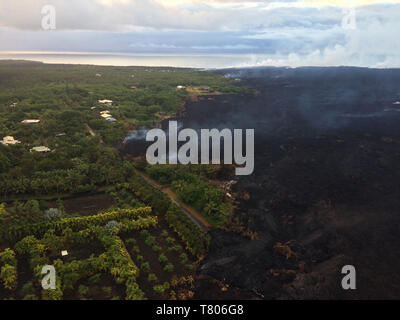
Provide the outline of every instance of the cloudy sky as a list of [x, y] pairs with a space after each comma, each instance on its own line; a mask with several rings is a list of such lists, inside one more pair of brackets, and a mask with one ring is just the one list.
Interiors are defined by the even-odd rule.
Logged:
[[[0, 0], [0, 51], [46, 51], [93, 52], [200, 54], [243, 54], [262, 55], [264, 59], [255, 59], [253, 63], [257, 65], [350, 65], [374, 67], [400, 67], [400, 0], [279, 0], [273, 1], [210, 0], [206, 1], [194, 0]], [[42, 30], [42, 7], [51, 4], [56, 10], [56, 30]]]

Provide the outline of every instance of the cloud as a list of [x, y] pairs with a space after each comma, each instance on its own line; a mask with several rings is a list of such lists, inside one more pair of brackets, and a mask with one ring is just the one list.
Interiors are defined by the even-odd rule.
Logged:
[[[0, 0], [0, 50], [90, 51], [180, 53], [240, 53], [255, 54], [245, 63], [259, 65], [337, 65], [388, 66], [399, 66], [400, 48], [398, 33], [400, 29], [400, 0], [277, 0], [273, 1], [207, 0], [49, 0]], [[57, 30], [50, 32], [41, 30], [41, 7], [48, 4], [54, 5], [57, 12]], [[350, 4], [355, 7], [357, 25], [355, 29], [346, 29], [342, 28], [343, 10]]]

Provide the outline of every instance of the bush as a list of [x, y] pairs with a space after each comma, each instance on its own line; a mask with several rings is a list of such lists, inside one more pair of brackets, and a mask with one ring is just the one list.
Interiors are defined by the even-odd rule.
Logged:
[[166, 237], [166, 242], [170, 245], [174, 243], [175, 241], [176, 240], [170, 237], [168, 237], [167, 239]]
[[45, 220], [51, 221], [55, 221], [60, 219], [62, 218], [62, 214], [60, 212], [57, 208], [50, 208], [44, 212], [44, 216]]
[[164, 263], [168, 261], [168, 259], [164, 254], [160, 254], [158, 260], [160, 263]]
[[171, 247], [170, 247], [167, 249], [169, 253], [170, 252], [178, 252], [182, 250], [182, 246], [178, 245], [176, 245]]
[[155, 242], [156, 238], [155, 240], [155, 237], [151, 236], [148, 236], [146, 240], [145, 239], [145, 243], [149, 246], [152, 246]]
[[89, 287], [88, 287], [84, 285], [80, 285], [78, 289], [79, 294], [81, 297], [85, 297], [89, 292]]
[[153, 251], [156, 252], [160, 252], [162, 249], [160, 246], [156, 245], [155, 244], [152, 248]]
[[88, 279], [88, 283], [91, 285], [93, 285], [97, 284], [100, 280], [102, 275], [103, 274], [99, 273], [97, 274], [96, 274], [92, 276]]
[[132, 238], [130, 238], [126, 240], [126, 243], [129, 244], [136, 244], [137, 243], [136, 239]]
[[155, 285], [153, 288], [153, 289], [156, 293], [163, 294], [165, 290], [163, 286], [161, 285]]
[[173, 272], [174, 269], [174, 265], [170, 263], [169, 263], [164, 267], [164, 271], [169, 272]]
[[186, 264], [188, 260], [188, 257], [186, 253], [182, 253], [179, 257], [182, 264]]
[[147, 262], [141, 264], [141, 269], [145, 271], [149, 271], [150, 269], [150, 264]]
[[161, 234], [163, 237], [168, 237], [169, 235], [167, 230], [163, 230]]
[[148, 282], [153, 282], [157, 281], [158, 278], [157, 277], [154, 273], [152, 273], [148, 275]]
[[118, 232], [120, 228], [120, 226], [118, 222], [114, 220], [113, 220], [111, 221], [110, 221], [106, 224], [104, 228], [106, 231], [107, 232], [113, 232], [118, 233]]

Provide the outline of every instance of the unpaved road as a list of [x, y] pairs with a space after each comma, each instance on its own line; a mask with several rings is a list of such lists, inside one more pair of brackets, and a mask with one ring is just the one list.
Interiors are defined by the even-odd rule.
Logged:
[[152, 179], [143, 173], [137, 170], [134, 171], [139, 175], [151, 185], [155, 188], [161, 191], [165, 194], [179, 207], [183, 210], [191, 220], [203, 230], [207, 232], [211, 229], [211, 225], [207, 222], [205, 218], [200, 215], [195, 209], [183, 203], [177, 199], [177, 195], [168, 187], [164, 187], [156, 182]]

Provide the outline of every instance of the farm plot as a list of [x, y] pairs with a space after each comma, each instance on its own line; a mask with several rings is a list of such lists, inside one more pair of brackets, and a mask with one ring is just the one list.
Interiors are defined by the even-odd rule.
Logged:
[[[157, 299], [161, 298], [180, 299], [192, 298], [193, 294], [190, 288], [193, 282], [194, 258], [185, 248], [183, 243], [161, 217], [161, 224], [158, 217], [153, 214], [150, 206], [134, 209], [120, 209], [91, 216], [68, 218], [57, 221], [35, 224], [11, 229], [2, 237], [11, 246], [0, 253], [1, 280], [0, 299], [91, 299]], [[56, 290], [43, 290], [40, 282], [44, 276], [41, 272], [44, 265], [53, 265], [56, 271]], [[63, 256], [62, 251], [68, 254]]]

